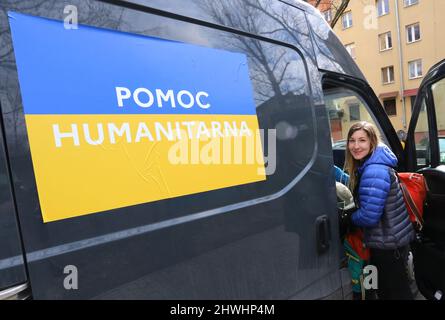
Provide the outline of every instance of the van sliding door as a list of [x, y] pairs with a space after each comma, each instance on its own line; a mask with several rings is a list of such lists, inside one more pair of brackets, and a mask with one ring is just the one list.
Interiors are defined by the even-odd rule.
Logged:
[[3, 290], [26, 282], [27, 278], [24, 263], [21, 241], [17, 224], [17, 219], [14, 201], [13, 197], [5, 147], [3, 136], [3, 122], [0, 120], [0, 298], [1, 300]]

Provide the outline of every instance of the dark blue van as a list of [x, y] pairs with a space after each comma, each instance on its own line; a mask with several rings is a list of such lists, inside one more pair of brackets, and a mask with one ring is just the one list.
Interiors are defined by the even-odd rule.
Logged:
[[[121, 0], [19, 1], [1, 0], [0, 11], [0, 299], [297, 299], [347, 299], [351, 293], [349, 274], [342, 266], [344, 250], [339, 240], [338, 214], [333, 165], [343, 166], [341, 141], [350, 122], [361, 120], [374, 121], [382, 137], [399, 158], [400, 170], [422, 171], [428, 181], [431, 193], [425, 215], [425, 243], [419, 244], [416, 275], [421, 293], [430, 298], [445, 290], [444, 277], [431, 277], [431, 268], [445, 271], [444, 239], [445, 169], [440, 149], [438, 123], [440, 115], [435, 113], [434, 91], [443, 80], [445, 67], [440, 63], [425, 80], [418, 97], [404, 149], [382, 106], [353, 60], [317, 10], [302, 1], [254, 0]], [[248, 151], [219, 154], [221, 145], [199, 144], [210, 139], [259, 137], [255, 132], [262, 132], [260, 143], [253, 144], [261, 156], [252, 158]], [[421, 139], [427, 139], [429, 148], [418, 158]], [[435, 261], [428, 268], [425, 261]]]

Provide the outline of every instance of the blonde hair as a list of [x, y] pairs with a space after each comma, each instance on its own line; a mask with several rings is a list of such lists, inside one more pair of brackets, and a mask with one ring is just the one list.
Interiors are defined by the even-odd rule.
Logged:
[[380, 142], [377, 134], [377, 130], [374, 125], [370, 123], [365, 121], [361, 121], [352, 125], [348, 132], [346, 144], [345, 161], [344, 170], [348, 172], [350, 177], [349, 182], [349, 186], [350, 190], [354, 190], [357, 184], [357, 170], [360, 165], [360, 161], [353, 158], [353, 157], [349, 149], [349, 141], [352, 135], [357, 131], [361, 130], [365, 131], [367, 135], [370, 140], [370, 155], [374, 152]]

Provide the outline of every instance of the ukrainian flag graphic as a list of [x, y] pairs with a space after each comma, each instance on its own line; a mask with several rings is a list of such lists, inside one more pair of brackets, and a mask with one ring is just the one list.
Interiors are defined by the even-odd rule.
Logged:
[[89, 27], [80, 25], [77, 29], [66, 29], [62, 22], [9, 12], [9, 16], [22, 96], [26, 124], [43, 221], [48, 222], [150, 202], [265, 180], [264, 162], [246, 56], [242, 54], [160, 39]]

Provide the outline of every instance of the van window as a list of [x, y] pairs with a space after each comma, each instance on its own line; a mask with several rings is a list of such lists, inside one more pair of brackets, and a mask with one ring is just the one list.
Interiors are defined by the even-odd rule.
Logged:
[[[159, 203], [185, 201], [184, 205], [179, 206], [182, 210], [163, 211], [162, 215], [164, 219], [175, 218], [182, 215], [252, 200], [278, 193], [288, 186], [310, 162], [315, 151], [314, 117], [305, 63], [300, 52], [283, 45], [242, 35], [234, 31], [227, 32], [181, 21], [177, 21], [150, 14], [150, 19], [137, 19], [138, 25], [131, 23], [139, 14], [129, 10], [124, 18], [128, 24], [123, 23], [119, 31], [108, 30], [92, 27], [81, 32], [88, 32], [90, 36], [101, 37], [106, 34], [123, 41], [134, 34], [150, 37], [139, 40], [145, 44], [149, 42], [203, 51], [205, 47], [219, 50], [221, 55], [229, 56], [233, 52], [240, 54], [247, 62], [247, 69], [244, 61], [239, 67], [246, 71], [248, 85], [242, 87], [243, 95], [251, 97], [253, 107], [263, 137], [262, 141], [255, 141], [252, 149], [247, 150], [247, 144], [241, 146], [241, 153], [233, 144], [229, 154], [224, 149], [217, 160], [211, 155], [212, 145], [200, 144], [199, 150], [190, 151], [187, 156], [186, 165], [178, 170], [187, 171], [187, 167], [196, 169], [200, 165], [204, 168], [211, 166], [220, 168], [219, 174], [227, 176], [244, 175], [240, 165], [251, 161], [258, 165], [258, 175], [265, 169], [266, 178], [243, 183], [226, 185], [220, 184], [213, 188], [195, 191], [185, 192], [177, 196], [167, 196], [176, 193], [171, 192], [169, 181], [165, 181], [165, 170], [156, 170], [158, 162], [166, 164], [170, 160], [165, 152], [155, 159], [148, 158], [147, 163], [140, 157], [131, 159], [136, 171], [151, 181], [156, 180], [162, 193], [168, 195], [154, 200], [127, 201], [128, 205], [143, 204], [151, 209], [160, 208]], [[185, 109], [189, 108], [188, 102], [195, 100], [201, 109], [207, 105], [206, 95], [198, 97], [191, 96], [188, 91], [172, 92], [168, 90], [155, 91], [156, 87], [149, 89], [138, 83], [137, 89], [126, 86], [116, 87], [119, 107], [134, 100], [137, 105], [136, 109], [140, 112], [154, 103], [160, 104], [169, 97]], [[74, 200], [85, 195], [92, 199], [96, 198], [116, 200], [121, 194], [112, 175], [97, 173], [106, 178], [101, 180], [86, 175], [78, 178], [83, 181], [88, 179], [109, 185], [115, 183], [109, 189], [117, 194], [107, 194], [100, 188], [88, 189], [89, 185], [76, 189], [80, 196], [73, 195], [65, 190], [64, 186], [77, 185], [68, 179], [64, 179], [52, 171], [42, 169], [42, 175], [35, 175], [42, 181], [55, 181], [56, 176], [60, 182], [57, 188], [53, 188], [48, 199], [60, 190], [64, 196], [70, 196], [70, 203], [78, 203]], [[188, 67], [187, 76], [200, 78], [199, 71], [206, 69], [211, 75], [216, 88], [226, 86], [231, 78], [218, 77], [217, 67], [205, 65], [204, 61], [192, 56], [181, 56], [182, 60], [171, 55], [162, 56], [166, 64], [179, 61]], [[77, 128], [68, 127], [73, 138], [65, 139], [67, 130], [57, 125], [54, 130], [56, 147], [60, 147], [62, 139], [78, 146]], [[102, 207], [94, 211], [69, 210], [77, 216], [90, 213], [102, 212], [107, 210], [124, 208], [124, 206], [108, 206], [101, 202]], [[50, 56], [43, 46], [38, 56], [45, 61], [39, 61], [40, 66], [55, 65], [51, 60], [42, 58]], [[233, 109], [235, 113], [244, 106], [235, 104], [244, 102], [233, 95], [233, 102], [223, 107]], [[207, 181], [218, 182], [218, 178], [205, 175], [195, 175], [195, 181]], [[91, 146], [101, 140], [101, 135], [93, 142], [87, 133], [89, 126], [82, 134]], [[113, 136], [123, 135], [122, 127], [114, 126]], [[35, 23], [40, 25], [51, 22], [42, 22], [35, 18], [21, 16], [21, 19], [30, 19]], [[168, 178], [173, 182], [187, 179], [172, 175]], [[138, 51], [129, 49], [128, 54], [129, 59]], [[167, 83], [178, 78], [166, 77], [163, 81]], [[125, 142], [133, 142], [127, 133]], [[263, 24], [261, 28], [273, 28], [273, 24], [267, 26]], [[58, 83], [56, 77], [49, 76], [54, 83]], [[101, 167], [89, 163], [89, 168]], [[64, 172], [71, 172], [65, 168], [59, 167]], [[287, 41], [289, 35], [284, 35], [283, 40]], [[26, 58], [30, 60], [35, 59], [33, 55]], [[110, 135], [110, 143], [116, 142]], [[80, 73], [87, 74], [91, 71], [86, 70]], [[175, 100], [167, 94], [174, 94]], [[36, 150], [42, 150], [38, 143]], [[132, 194], [131, 187], [126, 194]], [[214, 133], [220, 131], [212, 127]], [[150, 80], [156, 81], [156, 77], [151, 77]], [[68, 202], [60, 201], [61, 206]], [[217, 16], [222, 20], [226, 16]], [[259, 30], [251, 30], [255, 34]], [[43, 111], [37, 109], [36, 114]], [[158, 39], [171, 41], [162, 42]], [[144, 22], [144, 28], [139, 27]], [[218, 15], [219, 11], [212, 13]], [[78, 50], [83, 50], [80, 45]], [[205, 81], [203, 76], [200, 81]], [[44, 153], [49, 156], [54, 154]]]
[[436, 115], [437, 127], [438, 136], [439, 144], [438, 142], [439, 148], [439, 161], [441, 165], [445, 164], [445, 78], [432, 85], [432, 90], [433, 96]]
[[423, 97], [422, 99], [420, 113], [416, 124], [414, 138], [416, 153], [416, 163], [418, 169], [429, 166], [431, 157], [430, 154], [430, 150], [429, 146], [430, 144], [429, 132], [428, 117], [425, 98]]
[[366, 121], [375, 125], [380, 132], [380, 137], [384, 142], [386, 141], [380, 129], [369, 110], [368, 106], [362, 97], [348, 88], [337, 87], [324, 90], [325, 103], [328, 110], [333, 152], [334, 152], [334, 164], [342, 168], [344, 164], [345, 151], [347, 146], [347, 135], [350, 127], [354, 124], [360, 121]]
[[[169, 39], [194, 44], [194, 40], [198, 39], [197, 44], [202, 46], [201, 39], [209, 39], [205, 46], [240, 53], [246, 55], [249, 69], [249, 73], [260, 130], [264, 130], [263, 149], [267, 180], [226, 189], [211, 191], [207, 196], [212, 198], [211, 203], [225, 205], [264, 197], [278, 192], [290, 184], [312, 159], [315, 146], [314, 125], [314, 118], [305, 63], [301, 55], [298, 51], [276, 44], [233, 33], [219, 31], [204, 27], [199, 27], [195, 25], [193, 29], [198, 35], [191, 40], [186, 32], [174, 34], [174, 37], [167, 35]], [[191, 27], [184, 23], [184, 30]], [[155, 36], [163, 36], [162, 31]]]

